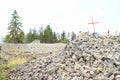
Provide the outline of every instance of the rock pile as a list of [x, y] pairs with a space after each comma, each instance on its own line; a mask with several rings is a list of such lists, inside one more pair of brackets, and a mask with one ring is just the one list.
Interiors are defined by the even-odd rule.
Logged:
[[97, 36], [93, 35], [86, 35], [86, 36], [76, 39], [67, 45], [62, 53], [60, 53], [57, 55], [53, 57], [43, 58], [41, 58], [34, 60], [28, 62], [10, 71], [10, 78], [9, 76], [8, 80], [120, 80], [120, 44], [116, 43], [118, 42], [110, 38]]

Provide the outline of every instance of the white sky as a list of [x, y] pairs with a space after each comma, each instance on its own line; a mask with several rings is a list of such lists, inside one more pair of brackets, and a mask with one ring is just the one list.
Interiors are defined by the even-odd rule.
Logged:
[[1, 29], [0, 33], [0, 37], [2, 36], [4, 37], [7, 33], [8, 32], [7, 28], [10, 21], [10, 19], [14, 10], [17, 10], [18, 14], [21, 18], [23, 25], [23, 29], [25, 32], [26, 33], [28, 32], [30, 28], [35, 28], [39, 29], [40, 26], [46, 27], [46, 25], [50, 24], [50, 25], [55, 32], [61, 32], [64, 30], [67, 32], [71, 32], [73, 31], [77, 33], [79, 33], [79, 31], [88, 31], [93, 32], [93, 30], [92, 25], [88, 25], [89, 22], [91, 22], [91, 18], [93, 15], [94, 20], [100, 23], [95, 25], [96, 29], [96, 32], [103, 34], [107, 33], [108, 30], [110, 30], [111, 34], [115, 34], [115, 31], [120, 32], [120, 4], [119, 6], [120, 0], [0, 0], [0, 29]]

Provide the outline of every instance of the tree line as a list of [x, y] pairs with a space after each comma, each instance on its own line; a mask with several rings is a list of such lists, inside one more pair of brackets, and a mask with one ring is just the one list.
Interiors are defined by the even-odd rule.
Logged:
[[[8, 28], [9, 33], [5, 36], [4, 42], [7, 43], [30, 43], [35, 40], [37, 39], [40, 40], [41, 43], [69, 43], [70, 41], [70, 40], [64, 30], [61, 34], [54, 32], [50, 26], [51, 25], [47, 25], [45, 29], [42, 28], [44, 27], [40, 27], [40, 29], [38, 30], [34, 28], [35, 29], [30, 29], [28, 33], [25, 35], [24, 31], [21, 29], [23, 27], [19, 16], [18, 15], [17, 11], [15, 9], [12, 14], [12, 15]], [[73, 32], [72, 31], [71, 40], [74, 40], [76, 38], [76, 34]]]
[[30, 29], [25, 38], [25, 42], [27, 43], [31, 43], [33, 41], [37, 39], [38, 41], [39, 39], [41, 43], [60, 43], [58, 42], [67, 43], [69, 42], [69, 40], [65, 32], [63, 30], [62, 34], [61, 34], [54, 32], [50, 26], [51, 25], [47, 25], [47, 26], [44, 30], [43, 27], [40, 27], [39, 31], [38, 29], [37, 31], [34, 27], [34, 29]]

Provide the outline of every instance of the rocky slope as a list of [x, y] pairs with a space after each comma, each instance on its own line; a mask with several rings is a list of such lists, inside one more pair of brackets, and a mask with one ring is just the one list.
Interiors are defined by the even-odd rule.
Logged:
[[34, 60], [28, 62], [10, 71], [10, 78], [9, 76], [8, 80], [120, 80], [120, 45], [117, 41], [112, 39], [112, 38], [96, 36], [94, 35], [86, 35], [81, 38], [76, 39], [67, 45], [63, 51], [57, 55], [53, 57], [43, 58], [41, 58]]

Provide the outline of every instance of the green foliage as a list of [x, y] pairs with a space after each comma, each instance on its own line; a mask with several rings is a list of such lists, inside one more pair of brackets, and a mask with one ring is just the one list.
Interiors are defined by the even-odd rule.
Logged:
[[50, 26], [51, 25], [49, 25], [43, 30], [42, 26], [38, 32], [35, 28], [32, 30], [30, 29], [29, 33], [26, 35], [26, 42], [29, 43], [30, 43], [36, 39], [39, 39], [41, 43], [57, 43], [58, 41], [57, 37], [55, 32], [53, 32]]
[[15, 67], [19, 65], [17, 63], [15, 64], [11, 64], [9, 63], [7, 64], [0, 65], [0, 71], [10, 69]]
[[42, 42], [47, 43], [57, 43], [58, 41], [57, 37], [55, 32], [53, 32], [51, 27], [50, 26], [49, 24], [45, 29], [44, 31], [43, 38], [44, 41]]
[[21, 18], [19, 17], [16, 10], [15, 9], [12, 15], [12, 18], [10, 22], [8, 28], [9, 32], [10, 33], [6, 35], [4, 42], [11, 43], [23, 43], [24, 39], [24, 33], [21, 28], [22, 26], [23, 28], [22, 24], [19, 19]]
[[55, 32], [53, 34], [53, 42], [56, 43], [58, 42], [58, 39]]
[[36, 28], [35, 29], [34, 27], [32, 36], [34, 40], [37, 39], [38, 39], [38, 34]]
[[63, 31], [61, 35], [61, 39], [64, 40], [66, 36], [66, 33]]
[[61, 43], [69, 43], [69, 39], [66, 37], [66, 33], [63, 31], [61, 35], [61, 39], [58, 41]]
[[34, 55], [31, 59], [32, 60], [37, 59]]
[[30, 29], [28, 34], [26, 36], [26, 42], [29, 43], [30, 43], [36, 39], [39, 39], [37, 32], [38, 31], [34, 28], [33, 30]]
[[26, 63], [26, 59], [22, 58], [17, 58], [14, 60], [12, 60], [5, 64], [0, 65], [0, 80], [7, 80], [7, 79], [9, 76], [9, 74], [4, 71], [9, 70], [18, 66], [24, 63], [25, 61]]
[[7, 67], [4, 63], [4, 65], [0, 65], [0, 71], [7, 69]]
[[39, 39], [42, 44], [44, 41], [44, 34], [43, 27], [41, 27], [39, 31]]
[[32, 30], [30, 29], [28, 34], [26, 36], [26, 42], [29, 43], [33, 41], [32, 32]]
[[53, 33], [51, 28], [49, 24], [44, 31], [44, 42], [47, 43], [53, 43]]
[[50, 26], [51, 25], [46, 25], [48, 26], [44, 29], [41, 27], [38, 32], [34, 27], [33, 31], [32, 29], [30, 29], [28, 34], [26, 36], [26, 43], [30, 43], [36, 39], [39, 39], [41, 43], [69, 43], [69, 40], [66, 36], [66, 34], [64, 30], [61, 35], [58, 33], [56, 34], [52, 29]]
[[[66, 33], [63, 31], [64, 32], [60, 35], [55, 33], [50, 26], [51, 25], [47, 25], [47, 27], [43, 30], [42, 26], [38, 32], [34, 27], [33, 31], [31, 28], [25, 37], [24, 31], [21, 29], [23, 27], [17, 12], [15, 9], [13, 13], [12, 12], [12, 17], [9, 24], [8, 29], [9, 33], [5, 36], [4, 41], [4, 42], [9, 43], [22, 43], [27, 42], [25, 43], [30, 43], [36, 39], [39, 39], [41, 43], [62, 43], [60, 42], [64, 43], [68, 43], [69, 41], [70, 40], [66, 37]], [[75, 37], [74, 35], [72, 39]]]
[[69, 43], [69, 39], [65, 38], [66, 39], [60, 40], [60, 43]]

